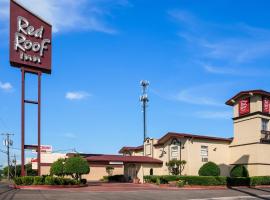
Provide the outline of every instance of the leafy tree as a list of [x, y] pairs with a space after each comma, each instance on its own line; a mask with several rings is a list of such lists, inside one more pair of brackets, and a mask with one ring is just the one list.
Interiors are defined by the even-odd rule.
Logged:
[[[28, 177], [29, 176], [37, 176], [37, 171], [32, 169], [32, 164], [28, 163], [30, 164], [26, 164], [25, 167], [25, 171]], [[21, 176], [21, 165], [16, 165], [16, 175], [17, 177]], [[15, 176], [15, 166], [10, 166], [10, 174], [11, 178], [14, 178]], [[7, 166], [3, 168], [3, 173], [6, 178], [8, 173], [8, 168]]]
[[65, 159], [61, 158], [59, 159], [52, 164], [50, 170], [50, 174], [53, 175], [59, 176], [61, 177], [65, 176], [64, 166], [65, 164]]
[[106, 171], [108, 175], [108, 176], [112, 176], [113, 174], [114, 167], [110, 166], [108, 166], [106, 167]]
[[90, 172], [90, 168], [88, 162], [86, 160], [79, 156], [74, 156], [76, 157], [71, 157], [66, 159], [64, 169], [65, 174], [68, 175], [72, 176], [72, 178], [75, 178], [77, 180], [81, 180], [81, 175], [86, 174], [88, 174]]
[[243, 165], [236, 165], [231, 169], [230, 174], [230, 176], [233, 177], [249, 177], [249, 174], [247, 168]]
[[213, 162], [208, 162], [206, 163], [200, 168], [198, 174], [199, 172], [199, 176], [219, 176], [220, 174], [220, 169], [218, 165]]
[[166, 164], [170, 173], [173, 175], [178, 175], [180, 174], [181, 176], [187, 162], [184, 160], [178, 160], [174, 159], [172, 160], [171, 160], [167, 163]]

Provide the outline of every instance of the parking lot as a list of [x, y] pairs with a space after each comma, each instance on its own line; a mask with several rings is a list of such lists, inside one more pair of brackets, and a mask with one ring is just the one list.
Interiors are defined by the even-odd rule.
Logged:
[[127, 185], [122, 184], [114, 184], [110, 185], [90, 186], [85, 188], [73, 189], [49, 190], [9, 190], [7, 185], [1, 185], [0, 190], [0, 200], [24, 200], [28, 199], [39, 200], [78, 200], [82, 199], [97, 200], [103, 200], [101, 199], [110, 200], [126, 199], [139, 200], [169, 200], [175, 200], [188, 199], [192, 200], [199, 199], [203, 200], [205, 199], [220, 200], [249, 199], [270, 199], [270, 188], [236, 188], [230, 189], [208, 190], [197, 190], [175, 189], [161, 188], [153, 186], [153, 187], [141, 185], [135, 185], [131, 184]]

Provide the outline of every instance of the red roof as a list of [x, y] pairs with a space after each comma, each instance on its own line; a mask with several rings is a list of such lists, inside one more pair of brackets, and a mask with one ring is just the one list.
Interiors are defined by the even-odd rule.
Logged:
[[126, 151], [138, 151], [143, 150], [144, 146], [142, 145], [135, 147], [122, 147], [119, 151], [119, 153], [124, 153]]
[[172, 138], [190, 138], [201, 139], [210, 140], [226, 142], [231, 142], [232, 140], [232, 138], [224, 138], [208, 136], [198, 135], [183, 133], [178, 133], [170, 132], [168, 133], [158, 140], [158, 143], [155, 145], [160, 145], [165, 143], [167, 141]]
[[245, 91], [242, 91], [237, 94], [228, 100], [226, 101], [226, 105], [228, 105], [233, 106], [238, 99], [243, 96], [248, 95], [260, 95], [270, 97], [270, 92], [269, 92], [262, 90], [249, 90]]
[[86, 158], [87, 161], [90, 162], [115, 162], [132, 163], [148, 163], [156, 164], [160, 164], [164, 163], [160, 160], [145, 156], [131, 156], [113, 155], [102, 155], [100, 156], [91, 156]]

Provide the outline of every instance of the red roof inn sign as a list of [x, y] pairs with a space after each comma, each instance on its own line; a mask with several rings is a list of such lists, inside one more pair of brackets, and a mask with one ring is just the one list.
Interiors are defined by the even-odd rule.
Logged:
[[52, 26], [26, 9], [15, 1], [11, 0], [10, 3], [10, 62], [12, 66], [19, 67], [25, 67], [33, 69], [47, 73], [51, 73], [51, 50]]
[[[25, 176], [26, 172], [24, 168], [25, 160], [25, 149], [31, 148], [37, 150], [37, 155], [38, 175], [40, 175], [41, 169], [41, 153], [44, 149], [41, 144], [41, 77], [42, 73], [51, 73], [51, 58], [52, 30], [52, 26], [36, 15], [25, 8], [14, 0], [10, 0], [10, 65], [21, 68], [22, 80], [21, 109], [21, 176]], [[38, 145], [25, 145], [25, 103], [38, 105], [38, 129], [37, 133], [38, 137]], [[38, 99], [36, 100], [25, 99], [25, 74], [28, 73], [38, 75]]]

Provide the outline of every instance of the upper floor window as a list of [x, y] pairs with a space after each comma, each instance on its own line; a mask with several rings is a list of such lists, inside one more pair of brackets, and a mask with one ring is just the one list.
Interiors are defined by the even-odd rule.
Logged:
[[171, 147], [171, 158], [173, 159], [177, 159], [179, 154], [179, 148], [178, 147], [180, 146], [174, 145], [172, 146]]
[[201, 146], [201, 154], [202, 162], [208, 162], [208, 146]]
[[262, 127], [261, 127], [263, 131], [268, 131], [269, 129], [268, 128], [269, 120], [267, 119], [262, 119]]
[[151, 144], [146, 144], [145, 147], [145, 154], [147, 155], [151, 155]]

